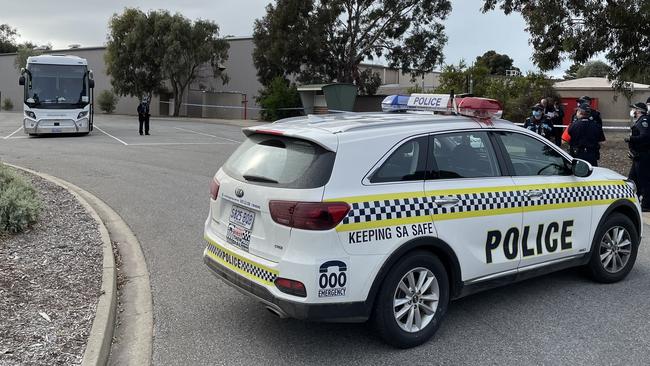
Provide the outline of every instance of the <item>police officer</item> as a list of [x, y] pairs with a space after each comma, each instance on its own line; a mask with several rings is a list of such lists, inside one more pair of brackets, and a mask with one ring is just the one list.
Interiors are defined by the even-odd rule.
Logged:
[[550, 140], [553, 138], [553, 125], [551, 121], [544, 115], [544, 109], [541, 104], [537, 104], [532, 107], [532, 116], [527, 118], [524, 124], [524, 128], [528, 129]]
[[143, 98], [143, 99], [140, 103], [137, 108], [139, 123], [139, 134], [143, 136], [143, 123], [144, 125], [144, 131], [146, 135], [149, 135], [149, 116], [150, 118], [149, 109], [149, 104], [147, 98]]
[[629, 106], [632, 108], [630, 115], [637, 120], [631, 129], [631, 136], [625, 139], [629, 146], [630, 154], [629, 154], [632, 159], [632, 166], [629, 175], [629, 179], [633, 180], [637, 187], [639, 195], [642, 196], [642, 208], [644, 212], [650, 211], [650, 119], [648, 116], [648, 108], [645, 103], [639, 102]]
[[588, 103], [582, 103], [578, 108], [576, 112], [576, 118], [567, 129], [570, 136], [570, 153], [573, 157], [585, 160], [594, 166], [597, 166], [597, 162], [599, 158], [599, 142], [604, 141], [604, 136], [602, 133], [602, 129], [590, 116], [591, 109]]
[[554, 141], [557, 146], [561, 146], [561, 141], [562, 143], [561, 137], [564, 130], [563, 126], [564, 114], [564, 110], [558, 99], [555, 99], [553, 104], [554, 116], [551, 120], [553, 124], [554, 128]]
[[[590, 114], [589, 119], [593, 121], [597, 124], [600, 129], [600, 133], [602, 137], [601, 141], [605, 141], [605, 136], [602, 127], [603, 124], [600, 112], [594, 109], [590, 109]], [[579, 106], [585, 103], [591, 107], [592, 98], [586, 95], [577, 99], [577, 105]], [[597, 150], [597, 160], [601, 159], [600, 158], [600, 143]], [[573, 115], [572, 122], [576, 120], [576, 115]], [[576, 112], [577, 115], [577, 109]]]

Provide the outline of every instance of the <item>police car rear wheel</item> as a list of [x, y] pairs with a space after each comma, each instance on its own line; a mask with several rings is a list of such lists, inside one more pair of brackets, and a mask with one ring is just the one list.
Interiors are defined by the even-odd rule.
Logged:
[[600, 227], [594, 239], [598, 241], [594, 248], [589, 266], [594, 279], [600, 282], [608, 283], [620, 281], [627, 276], [634, 264], [637, 255], [639, 239], [635, 227], [629, 218], [621, 214], [614, 214], [607, 218], [603, 225]]
[[401, 259], [391, 270], [386, 277], [383, 283], [375, 305], [374, 320], [379, 332], [384, 340], [391, 345], [402, 348], [414, 347], [427, 341], [437, 330], [446, 311], [449, 299], [449, 289], [447, 273], [444, 266], [437, 257], [426, 252], [414, 252]]

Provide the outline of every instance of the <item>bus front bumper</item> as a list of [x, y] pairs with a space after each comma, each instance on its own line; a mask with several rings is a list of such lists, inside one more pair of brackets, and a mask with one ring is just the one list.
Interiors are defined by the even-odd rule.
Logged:
[[46, 119], [36, 120], [25, 118], [23, 122], [24, 130], [26, 134], [48, 134], [71, 133], [85, 133], [89, 132], [89, 122], [88, 118], [83, 118], [76, 121], [69, 119]]

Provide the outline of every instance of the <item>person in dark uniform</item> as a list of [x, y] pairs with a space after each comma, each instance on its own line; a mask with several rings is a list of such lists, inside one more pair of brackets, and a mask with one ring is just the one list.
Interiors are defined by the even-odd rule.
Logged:
[[636, 184], [638, 193], [642, 198], [641, 205], [644, 212], [650, 211], [650, 119], [648, 116], [648, 108], [645, 103], [639, 102], [629, 107], [632, 107], [631, 114], [636, 120], [635, 124], [631, 128], [631, 136], [625, 139], [629, 146], [630, 151], [629, 155], [632, 159], [632, 166], [628, 177]]
[[576, 119], [568, 128], [568, 133], [570, 136], [570, 153], [573, 157], [585, 160], [594, 166], [597, 166], [597, 162], [599, 158], [599, 142], [604, 141], [604, 135], [600, 126], [592, 119], [590, 119], [590, 113], [591, 109], [588, 103], [583, 103], [578, 108], [576, 115]]
[[149, 135], [149, 117], [150, 117], [148, 100], [146, 98], [142, 100], [137, 109], [139, 122], [139, 134], [143, 136], [143, 123], [144, 125], [144, 129], [145, 135]]
[[563, 126], [564, 114], [564, 110], [558, 99], [555, 99], [553, 104], [554, 114], [554, 118], [550, 119], [554, 127], [554, 141], [557, 146], [561, 146], [561, 141], [562, 143], [561, 137], [564, 130]]
[[[590, 111], [589, 119], [595, 122], [599, 127], [601, 131], [600, 132], [602, 139], [601, 141], [605, 141], [605, 137], [604, 132], [602, 126], [603, 124], [600, 112], [592, 108]], [[591, 104], [592, 98], [586, 95], [577, 99], [577, 105], [579, 106], [586, 103], [591, 109]], [[597, 153], [597, 160], [601, 159], [600, 158], [600, 145], [599, 143]], [[577, 108], [576, 113], [572, 118], [572, 122], [576, 120]]]
[[537, 104], [532, 107], [532, 115], [526, 119], [523, 127], [536, 133], [550, 140], [553, 138], [553, 127], [552, 123], [543, 113], [544, 108], [541, 104]]

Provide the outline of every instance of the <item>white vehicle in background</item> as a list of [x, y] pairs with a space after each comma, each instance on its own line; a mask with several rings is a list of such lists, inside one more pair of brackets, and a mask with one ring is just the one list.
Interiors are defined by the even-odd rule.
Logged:
[[93, 130], [93, 99], [94, 80], [86, 59], [69, 55], [39, 55], [28, 58], [26, 68], [22, 69], [19, 84], [24, 86], [24, 113], [23, 124], [24, 132], [29, 135], [71, 133], [86, 134]]

